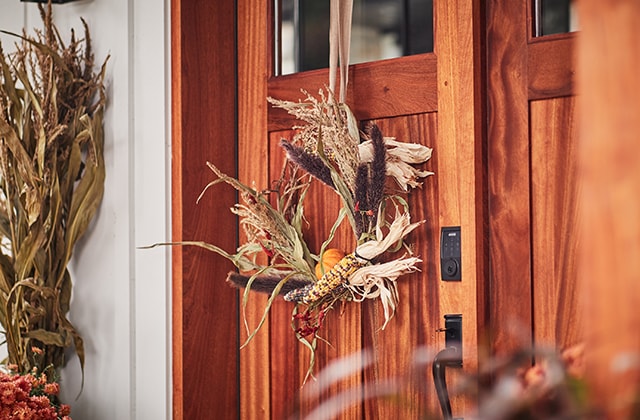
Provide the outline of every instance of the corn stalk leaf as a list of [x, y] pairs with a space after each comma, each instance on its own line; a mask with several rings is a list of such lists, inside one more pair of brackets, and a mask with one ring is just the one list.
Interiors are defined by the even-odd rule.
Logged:
[[71, 344], [69, 340], [61, 334], [56, 332], [52, 332], [44, 329], [37, 329], [26, 333], [25, 336], [30, 338], [35, 339], [45, 344], [59, 347], [63, 348]]
[[[102, 144], [99, 144], [100, 148], [94, 148], [94, 161], [87, 162], [84, 174], [75, 188], [71, 203], [71, 207], [69, 212], [66, 242], [67, 246], [65, 255], [67, 261], [70, 259], [74, 245], [79, 238], [83, 235], [96, 212], [103, 197], [106, 173], [102, 155]], [[100, 109], [95, 120], [100, 124], [92, 127], [94, 130], [94, 134], [101, 131], [102, 117], [101, 119], [102, 109]], [[91, 127], [92, 122], [85, 114], [80, 120], [83, 125], [87, 128]], [[99, 138], [101, 142], [102, 137], [100, 134]]]
[[[24, 372], [36, 367], [42, 371], [47, 366], [61, 367], [65, 362], [65, 349], [73, 346], [80, 363], [84, 382], [85, 351], [82, 336], [67, 318], [72, 297], [72, 281], [67, 267], [78, 239], [85, 233], [96, 213], [104, 194], [105, 168], [103, 154], [103, 112], [106, 101], [104, 83], [107, 58], [96, 73], [88, 28], [83, 20], [85, 36], [78, 39], [72, 34], [70, 45], [65, 45], [53, 22], [51, 4], [45, 13], [44, 6], [39, 6], [44, 29], [31, 36], [1, 32], [16, 37], [20, 42], [13, 53], [5, 54], [0, 44], [0, 322], [4, 330], [10, 363], [15, 363]], [[34, 358], [35, 346], [43, 351], [44, 357]]]

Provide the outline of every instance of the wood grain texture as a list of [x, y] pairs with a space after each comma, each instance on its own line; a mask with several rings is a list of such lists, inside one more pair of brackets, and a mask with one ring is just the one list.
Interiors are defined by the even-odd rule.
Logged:
[[[432, 383], [430, 359], [440, 343], [440, 334], [435, 331], [442, 325], [439, 313], [439, 218], [438, 183], [440, 172], [438, 168], [438, 157], [445, 146], [439, 143], [436, 135], [437, 121], [435, 113], [375, 120], [384, 135], [396, 137], [398, 141], [419, 143], [435, 149], [434, 155], [425, 165], [420, 165], [420, 169], [432, 171], [437, 175], [424, 179], [422, 187], [412, 191], [408, 198], [413, 221], [426, 220], [425, 224], [411, 234], [408, 239], [414, 253], [422, 259], [419, 272], [404, 276], [398, 280], [399, 304], [395, 315], [384, 330], [380, 329], [384, 322], [383, 310], [379, 302], [365, 302], [363, 314], [363, 347], [372, 350], [376, 360], [373, 366], [364, 373], [365, 397], [375, 394], [375, 386], [390, 380], [396, 380], [398, 394], [391, 397], [367, 399], [364, 404], [365, 418], [421, 418], [438, 413], [439, 407]], [[426, 355], [427, 363], [416, 363], [419, 357]]]
[[[237, 89], [238, 107], [237, 111], [238, 159], [238, 179], [247, 185], [255, 185], [255, 189], [268, 188], [269, 182], [269, 146], [267, 132], [267, 112], [266, 107], [268, 64], [268, 8], [266, 2], [259, 0], [239, 0], [237, 4]], [[260, 419], [267, 418], [271, 412], [270, 351], [269, 342], [270, 326], [265, 322], [260, 331], [240, 353], [240, 419]], [[245, 319], [251, 332], [257, 327], [263, 315], [267, 297], [260, 294], [251, 294], [241, 316]], [[248, 335], [243, 332], [240, 339], [244, 342]], [[225, 83], [233, 83], [232, 78]]]
[[531, 348], [532, 311], [531, 306], [530, 202], [528, 89], [527, 72], [527, 9], [529, 2], [525, 0], [497, 0], [489, 3], [487, 19], [488, 117], [488, 174], [491, 288], [489, 293], [490, 337], [492, 353], [503, 354], [522, 347]]
[[[463, 371], [468, 374], [476, 374], [478, 366], [478, 308], [478, 290], [484, 287], [484, 264], [482, 259], [484, 242], [482, 233], [484, 213], [482, 154], [483, 150], [483, 99], [481, 95], [481, 39], [483, 16], [480, 1], [448, 1], [434, 2], [436, 21], [436, 38], [435, 49], [438, 59], [438, 88], [437, 143], [439, 219], [440, 226], [460, 226], [462, 242], [462, 282], [439, 282], [440, 314], [441, 323], [445, 314], [463, 314]], [[476, 402], [462, 396], [455, 396], [452, 401], [453, 416], [461, 415], [472, 409]], [[440, 349], [444, 348], [444, 337], [440, 337]], [[455, 387], [456, 377], [455, 373], [450, 376]]]
[[590, 389], [590, 402], [604, 411], [606, 418], [637, 418], [640, 373], [637, 363], [637, 356], [640, 352], [640, 340], [637, 332], [640, 327], [640, 289], [638, 282], [640, 271], [640, 225], [640, 145], [638, 141], [640, 130], [640, 79], [637, 72], [640, 67], [640, 44], [638, 40], [637, 23], [640, 19], [640, 5], [637, 1], [623, 0], [605, 3], [592, 0], [579, 1], [579, 14], [581, 33], [578, 39], [578, 98], [580, 142], [579, 151], [582, 182], [583, 235], [581, 245], [580, 274], [589, 300], [584, 312], [587, 326], [587, 373]]
[[[363, 120], [430, 112], [435, 111], [437, 107], [436, 88], [436, 59], [434, 54], [422, 54], [395, 59], [365, 63], [349, 66], [349, 82], [346, 101], [358, 117]], [[299, 90], [303, 88], [315, 97], [319, 89], [325, 90], [328, 85], [328, 70], [324, 69], [271, 78], [269, 82], [269, 96], [281, 99], [295, 101], [304, 99], [305, 95]], [[288, 129], [296, 122], [283, 110], [270, 107], [269, 112], [269, 131]]]
[[[227, 173], [235, 173], [235, 162], [227, 157], [234, 155], [235, 114], [233, 105], [220, 110], [219, 103], [235, 104], [234, 90], [224, 89], [226, 80], [234, 80], [235, 49], [227, 34], [233, 27], [234, 7], [229, 4], [202, 1], [184, 2], [176, 0], [172, 2], [172, 158], [172, 205], [173, 241], [198, 240], [214, 243], [230, 250], [236, 247], [234, 218], [227, 210], [234, 201], [234, 192], [229, 190], [205, 195], [198, 206], [195, 201], [202, 189], [213, 177], [205, 163], [209, 159]], [[225, 285], [224, 278], [232, 265], [222, 258], [196, 247], [174, 248], [173, 311], [173, 341], [174, 379], [177, 383], [173, 395], [175, 419], [207, 418], [214, 411], [220, 412], [220, 418], [236, 418], [238, 402], [237, 359], [237, 293]], [[216, 55], [202, 54], [202, 45], [215, 45]]]
[[533, 100], [566, 96], [575, 95], [575, 38], [575, 34], [564, 34], [560, 36], [536, 38], [536, 42], [530, 43], [528, 47], [528, 83], [529, 99]]
[[575, 112], [575, 98], [560, 98], [531, 102], [531, 196], [533, 279], [533, 300], [534, 341], [537, 346], [564, 349], [583, 341], [583, 318], [580, 313], [581, 295], [578, 284], [577, 262], [579, 210], [577, 183], [577, 124]]

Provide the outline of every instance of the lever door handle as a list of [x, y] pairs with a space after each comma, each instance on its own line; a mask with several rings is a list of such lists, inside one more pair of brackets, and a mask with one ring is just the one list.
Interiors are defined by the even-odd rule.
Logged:
[[458, 349], [454, 347], [448, 347], [438, 353], [434, 359], [432, 367], [432, 371], [436, 390], [441, 409], [442, 409], [444, 420], [453, 420], [452, 413], [446, 382], [446, 367], [462, 367], [462, 362], [460, 358]]
[[462, 367], [462, 316], [458, 314], [453, 315], [445, 315], [445, 348], [436, 354], [432, 366], [432, 373], [437, 394], [444, 420], [453, 420], [451, 405], [446, 383], [446, 376], [445, 372], [447, 367], [454, 367], [458, 368]]

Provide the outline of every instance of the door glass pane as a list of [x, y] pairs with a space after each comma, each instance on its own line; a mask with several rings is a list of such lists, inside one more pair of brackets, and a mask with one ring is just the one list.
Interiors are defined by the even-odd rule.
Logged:
[[[433, 52], [433, 15], [432, 0], [354, 0], [350, 56], [351, 64], [429, 52]], [[329, 43], [329, 0], [276, 0], [276, 61], [275, 75], [280, 75], [328, 67]]]
[[577, 17], [575, 9], [575, 0], [535, 0], [536, 18], [535, 26], [536, 36], [540, 36], [571, 32], [577, 30]]

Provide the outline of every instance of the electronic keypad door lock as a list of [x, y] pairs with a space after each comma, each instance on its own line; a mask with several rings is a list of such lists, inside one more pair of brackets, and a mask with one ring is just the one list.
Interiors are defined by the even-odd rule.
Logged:
[[462, 269], [461, 262], [461, 235], [460, 226], [455, 227], [442, 227], [441, 230], [440, 253], [441, 265], [441, 275], [443, 281], [461, 281], [461, 273]]

